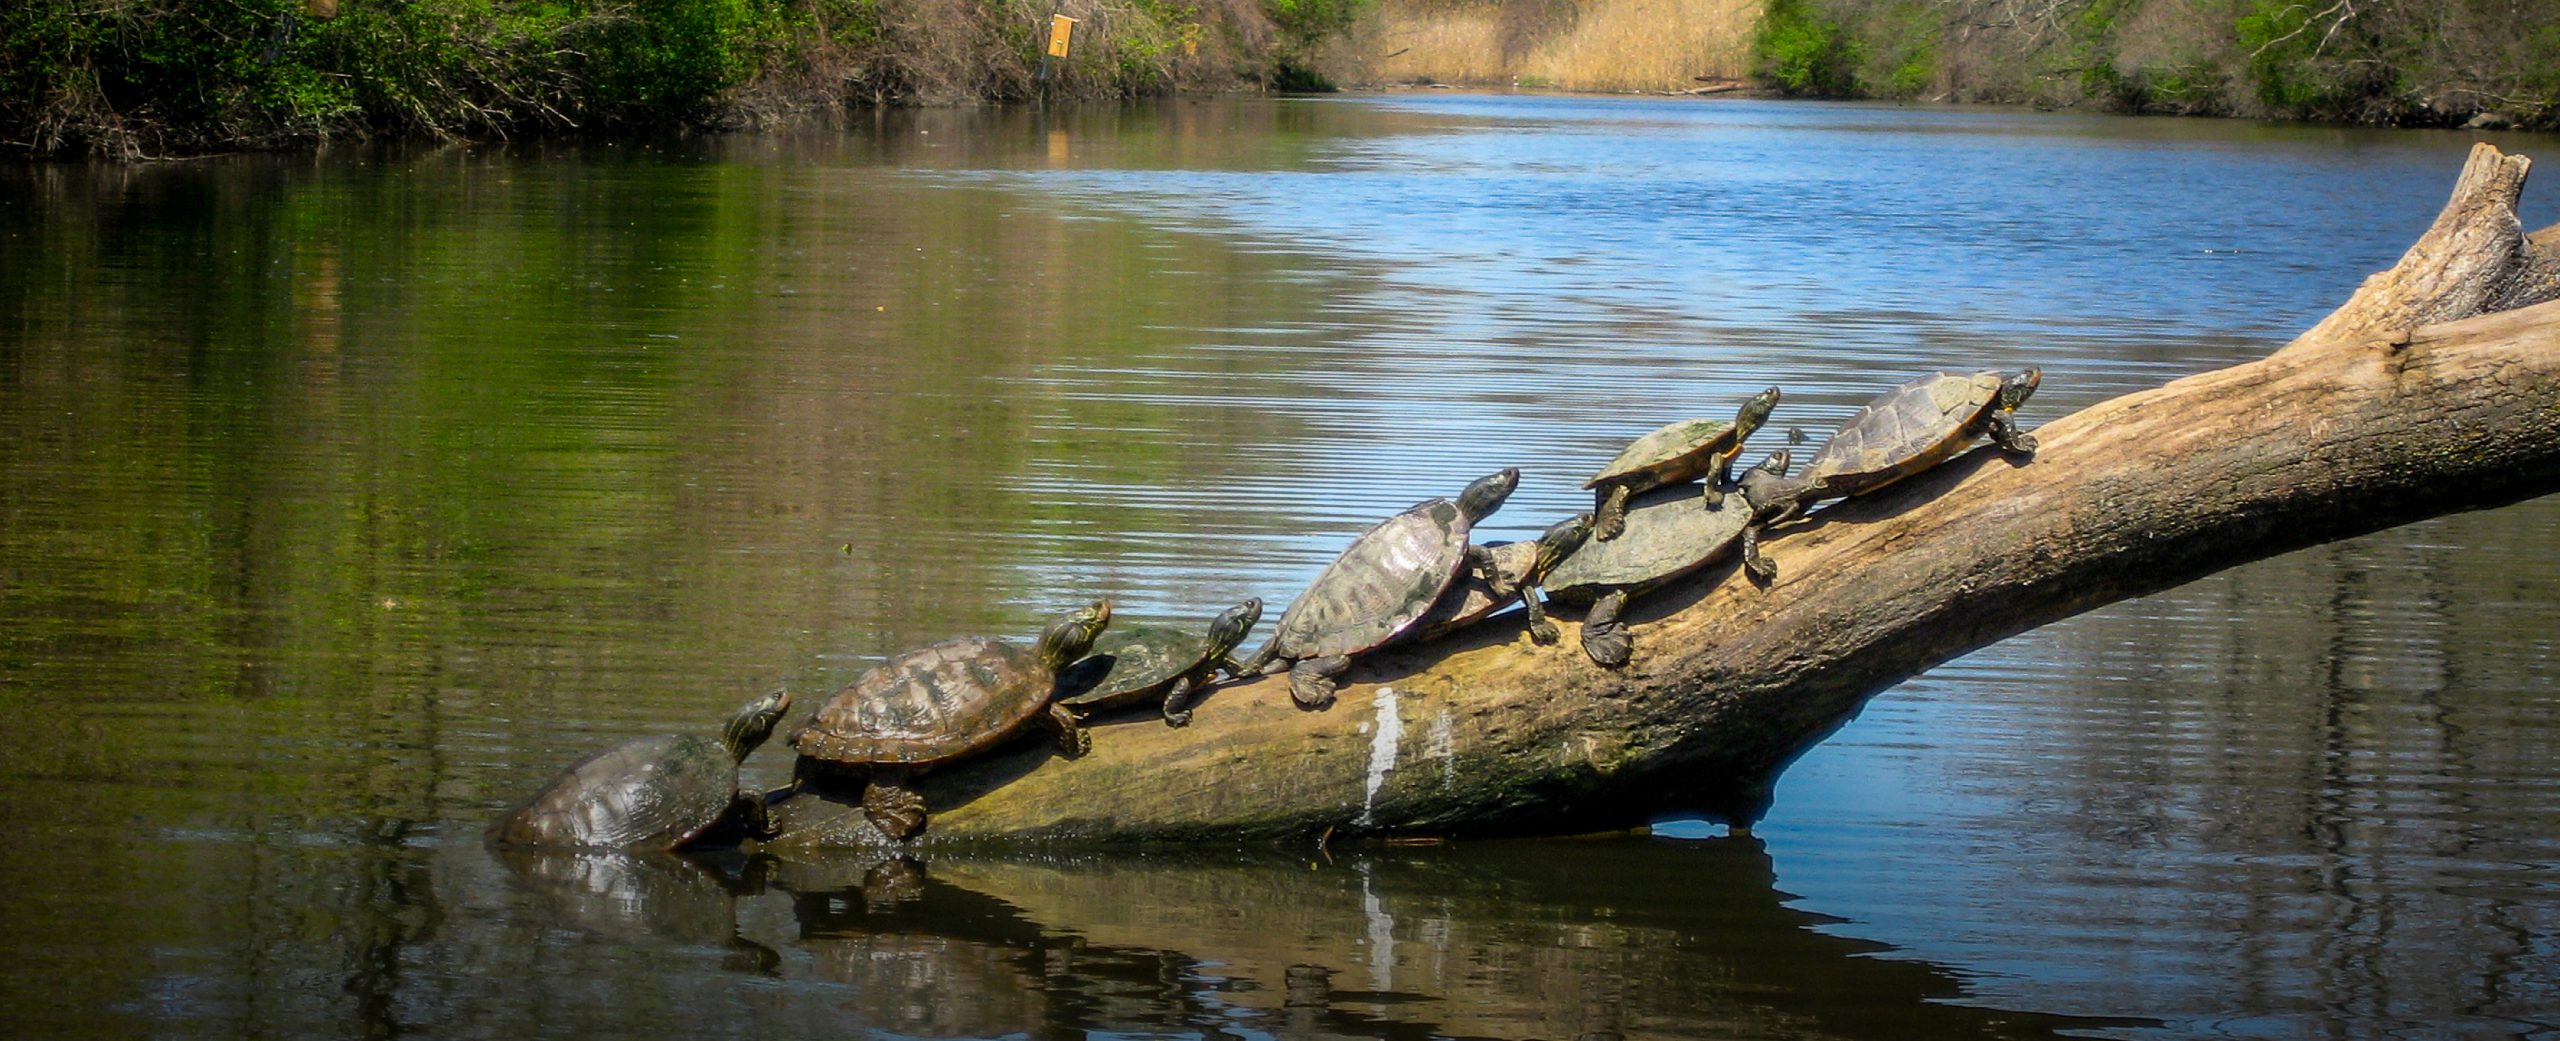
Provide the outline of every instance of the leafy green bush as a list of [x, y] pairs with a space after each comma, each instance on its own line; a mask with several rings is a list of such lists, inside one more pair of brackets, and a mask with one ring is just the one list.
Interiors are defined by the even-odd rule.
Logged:
[[1859, 92], [1854, 70], [1861, 50], [1837, 21], [1824, 16], [1810, 0], [1768, 0], [1751, 44], [1755, 74], [1784, 93], [1803, 96], [1846, 97]]

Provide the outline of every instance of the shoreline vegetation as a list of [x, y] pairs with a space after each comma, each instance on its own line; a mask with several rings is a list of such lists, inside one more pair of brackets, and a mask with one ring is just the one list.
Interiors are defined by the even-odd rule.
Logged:
[[[770, 125], [803, 113], [847, 108], [1420, 84], [1613, 92], [1714, 93], [1746, 84], [1787, 96], [2033, 104], [2117, 112], [2247, 117], [2374, 125], [2560, 129], [2560, 0], [2458, 0], [2422, 5], [2323, 0], [1026, 0], [23, 0], [0, 11], [0, 150], [31, 158], [94, 156], [133, 160], [383, 137], [478, 139], [660, 128], [721, 129]], [[1051, 16], [1079, 20], [1070, 57], [1044, 61]]]

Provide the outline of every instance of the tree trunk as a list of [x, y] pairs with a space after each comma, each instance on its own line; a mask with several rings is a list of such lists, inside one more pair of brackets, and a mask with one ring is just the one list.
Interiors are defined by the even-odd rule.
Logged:
[[[1531, 646], [1514, 616], [1447, 639], [1380, 652], [1356, 666], [1329, 712], [1297, 710], [1280, 675], [1216, 688], [1184, 730], [1144, 717], [1097, 728], [1090, 756], [1065, 762], [1035, 743], [921, 779], [935, 816], [920, 842], [1067, 840], [1142, 842], [1503, 831], [1594, 831], [1635, 826], [1664, 811], [1700, 811], [1745, 823], [1757, 817], [1776, 771], [1843, 723], [1874, 693], [1935, 664], [2020, 631], [2270, 555], [2434, 516], [2560, 491], [2560, 308], [2553, 231], [2524, 237], [2513, 209], [2528, 162], [2478, 145], [2443, 216], [2395, 268], [2372, 277], [2340, 311], [2268, 358], [2108, 401], [2042, 426], [2034, 460], [2017, 464], [1987, 448], [1774, 533], [1765, 548], [1781, 575], [1767, 588], [1748, 581], [1731, 559], [1642, 599], [1630, 610], [1638, 651], [1627, 668], [1605, 671], [1580, 653], [1571, 616], [1558, 646]], [[784, 846], [870, 845], [885, 841], [862, 819], [851, 793], [816, 792], [777, 805]]]

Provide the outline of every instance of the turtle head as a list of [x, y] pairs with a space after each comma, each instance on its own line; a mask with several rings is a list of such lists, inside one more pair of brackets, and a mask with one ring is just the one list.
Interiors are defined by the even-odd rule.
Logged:
[[1517, 486], [1521, 472], [1516, 468], [1506, 468], [1498, 472], [1485, 476], [1468, 485], [1457, 500], [1458, 507], [1471, 523], [1479, 521], [1499, 508]]
[[2040, 385], [2041, 373], [2039, 368], [2030, 367], [2005, 376], [1997, 393], [1996, 408], [2005, 411], [2015, 411]]
[[1781, 507], [1792, 503], [1809, 489], [1811, 482], [1787, 477], [1792, 464], [1791, 451], [1782, 448], [1773, 452], [1760, 463], [1743, 474], [1737, 481], [1738, 489], [1750, 506], [1754, 514], [1764, 516], [1778, 512]]
[[792, 697], [787, 690], [777, 690], [745, 703], [724, 725], [721, 739], [735, 760], [742, 761], [769, 738], [792, 704]]
[[1044, 666], [1054, 674], [1086, 654], [1094, 641], [1107, 626], [1111, 615], [1111, 605], [1107, 599], [1098, 599], [1084, 607], [1056, 619], [1043, 632], [1038, 643], [1038, 655]]
[[1779, 388], [1773, 386], [1750, 398], [1737, 413], [1733, 427], [1733, 435], [1736, 445], [1745, 440], [1768, 420], [1782, 396]]
[[1591, 512], [1585, 511], [1551, 525], [1538, 538], [1536, 558], [1526, 582], [1534, 583], [1542, 581], [1545, 575], [1584, 545], [1591, 533], [1594, 517]]
[[1259, 597], [1248, 599], [1224, 611], [1213, 620], [1209, 632], [1212, 659], [1221, 657], [1230, 653], [1246, 639], [1257, 625], [1262, 615], [1263, 603]]

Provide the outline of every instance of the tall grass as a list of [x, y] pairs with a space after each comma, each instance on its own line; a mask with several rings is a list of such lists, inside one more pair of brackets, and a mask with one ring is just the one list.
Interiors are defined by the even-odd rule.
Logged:
[[1371, 56], [1360, 70], [1361, 78], [1376, 82], [1442, 82], [1460, 84], [1502, 84], [1593, 91], [1674, 90], [1695, 87], [1700, 79], [1738, 78], [1745, 70], [1748, 36], [1760, 0], [1409, 0], [1385, 5], [1362, 28], [1361, 43]]

